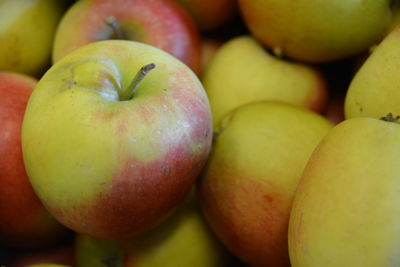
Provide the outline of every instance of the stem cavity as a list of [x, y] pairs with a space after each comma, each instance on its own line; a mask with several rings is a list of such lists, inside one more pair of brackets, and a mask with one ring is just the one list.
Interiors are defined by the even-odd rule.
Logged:
[[122, 32], [117, 20], [114, 16], [109, 16], [105, 18], [104, 23], [110, 27], [113, 31], [117, 39], [122, 40], [126, 40], [125, 36], [124, 36], [123, 32]]
[[386, 116], [379, 118], [384, 121], [393, 122], [400, 123], [399, 121], [400, 117], [399, 115], [398, 115], [394, 117], [392, 113], [388, 113]]
[[128, 99], [132, 99], [132, 98], [138, 87], [144, 78], [150, 71], [156, 67], [156, 66], [154, 63], [150, 63], [140, 68], [140, 69], [127, 88], [130, 89], [128, 97]]

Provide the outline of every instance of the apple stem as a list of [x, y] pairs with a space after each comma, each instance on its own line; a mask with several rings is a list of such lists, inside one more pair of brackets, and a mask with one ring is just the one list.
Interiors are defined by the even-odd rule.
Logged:
[[140, 69], [135, 76], [129, 85], [128, 88], [130, 88], [130, 92], [128, 98], [129, 99], [131, 99], [136, 91], [138, 87], [144, 78], [150, 71], [156, 67], [157, 66], [153, 63], [150, 63], [140, 68]]
[[126, 39], [118, 23], [116, 18], [114, 16], [110, 16], [105, 18], [104, 23], [110, 27], [113, 31], [117, 39], [123, 40], [127, 40]]
[[396, 116], [394, 117], [392, 113], [388, 113], [387, 115], [380, 118], [381, 120], [390, 122], [394, 122], [399, 123], [400, 116]]

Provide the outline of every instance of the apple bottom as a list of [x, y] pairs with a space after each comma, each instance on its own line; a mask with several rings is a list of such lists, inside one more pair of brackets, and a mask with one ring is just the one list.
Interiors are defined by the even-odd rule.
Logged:
[[[185, 143], [168, 152], [164, 157], [145, 164], [133, 159], [126, 161], [121, 171], [115, 174], [107, 192], [98, 194], [92, 202], [62, 209], [55, 207], [48, 207], [53, 215], [63, 224], [77, 232], [100, 238], [112, 239], [131, 238], [156, 226], [172, 213], [177, 205], [181, 202], [190, 190], [193, 183], [203, 166], [203, 161], [197, 159], [205, 155], [193, 155]], [[185, 177], [184, 180], [177, 177]]]

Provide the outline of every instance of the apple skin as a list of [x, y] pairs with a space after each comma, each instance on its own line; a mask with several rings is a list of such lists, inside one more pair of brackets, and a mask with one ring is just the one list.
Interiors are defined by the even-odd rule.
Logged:
[[400, 79], [398, 73], [400, 67], [399, 54], [397, 48], [400, 44], [400, 27], [396, 27], [373, 51], [360, 68], [352, 80], [346, 94], [344, 110], [346, 119], [357, 117], [367, 117], [380, 118], [390, 112], [394, 114], [400, 114]]
[[85, 1], [78, 1], [67, 11], [58, 28], [55, 39], [53, 53], [53, 63], [58, 61], [62, 57], [70, 52], [83, 45], [100, 40], [114, 39], [112, 30], [104, 21], [106, 17], [113, 16], [116, 18], [126, 39], [146, 43], [159, 48], [171, 54], [189, 66], [195, 73], [199, 73], [201, 68], [201, 60], [200, 39], [198, 31], [192, 19], [184, 9], [173, 1], [167, 0], [89, 0]]
[[[207, 96], [197, 76], [184, 64], [169, 54], [155, 47], [134, 41], [110, 40], [91, 43], [75, 50], [52, 66], [40, 80], [31, 97], [24, 118], [22, 132], [22, 145], [25, 164], [29, 178], [36, 192], [48, 210], [62, 223], [77, 232], [101, 238], [129, 238], [150, 229], [158, 224], [171, 213], [187, 194], [207, 159], [211, 147], [212, 133], [212, 120]], [[143, 79], [133, 98], [126, 97], [131, 81], [141, 67], [152, 62], [158, 66]]]
[[224, 41], [212, 38], [203, 37], [201, 41], [201, 57], [202, 73], [204, 72], [211, 60], [214, 56], [220, 47], [223, 45]]
[[391, 4], [389, 0], [345, 1], [327, 0], [318, 0], [314, 1], [304, 0], [297, 1], [285, 0], [238, 0], [239, 8], [246, 24], [253, 35], [265, 45], [272, 49], [280, 50], [283, 55], [300, 61], [317, 63], [338, 60], [360, 53], [382, 39], [390, 25], [392, 18]]
[[287, 246], [287, 231], [292, 199], [298, 182], [309, 157], [316, 146], [332, 127], [331, 123], [320, 115], [306, 109], [283, 103], [267, 101], [262, 101], [241, 106], [228, 114], [221, 122], [216, 130], [219, 134], [214, 139], [213, 148], [208, 161], [197, 184], [198, 188], [200, 205], [207, 221], [218, 237], [231, 253], [250, 266], [289, 266], [289, 256]]
[[326, 101], [326, 83], [324, 78], [316, 68], [303, 64], [286, 61], [270, 54], [251, 36], [244, 35], [233, 38], [222, 45], [218, 50], [209, 63], [202, 77], [202, 81], [209, 98], [213, 116], [214, 126], [218, 124], [222, 117], [235, 108], [248, 103], [263, 100], [269, 100], [280, 101], [308, 108], [318, 112], [324, 109]]
[[0, 154], [2, 158], [0, 165], [0, 219], [0, 243], [10, 246], [23, 247], [41, 247], [58, 241], [66, 230], [57, 222], [51, 217], [35, 194], [27, 176], [24, 165], [21, 148], [21, 127], [27, 102], [35, 85], [37, 84], [37, 80], [29, 76], [23, 74], [10, 72], [0, 72]]
[[372, 118], [352, 118], [346, 120], [334, 127], [314, 151], [308, 162], [295, 194], [289, 227], [289, 248], [292, 267], [313, 266], [324, 266], [328, 267], [345, 266], [398, 266], [400, 259], [398, 252], [400, 248], [398, 233], [400, 229], [400, 208], [398, 204], [400, 200], [398, 192], [400, 185], [399, 177], [400, 169], [398, 162], [400, 155], [400, 127], [398, 123], [388, 122]]
[[71, 266], [75, 266], [75, 258], [74, 247], [72, 244], [68, 244], [59, 247], [53, 248], [47, 248], [39, 250], [34, 250], [22, 253], [18, 256], [16, 260], [12, 261], [12, 263], [6, 266], [13, 267], [25, 267], [29, 265], [38, 264], [58, 264]]
[[221, 26], [229, 21], [234, 18], [238, 11], [237, 4], [235, 0], [221, 0], [217, 1], [211, 0], [173, 0], [183, 6], [191, 15], [201, 31], [209, 31], [217, 28]]
[[188, 266], [199, 267], [219, 267], [228, 266], [229, 255], [216, 238], [206, 223], [199, 209], [194, 189], [192, 190], [188, 197], [168, 219], [152, 230], [132, 239], [120, 241], [112, 240], [106, 240], [94, 238], [84, 235], [77, 235], [75, 245], [77, 263], [76, 267], [107, 266], [104, 262], [111, 261], [117, 266], [132, 267], [156, 267], [160, 266], [171, 267], [184, 267]]
[[65, 1], [49, 0], [2, 0], [0, 3], [0, 15], [1, 19], [0, 32], [0, 59], [0, 70], [4, 71], [19, 72], [38, 77], [50, 66], [53, 41], [57, 26], [66, 7]]

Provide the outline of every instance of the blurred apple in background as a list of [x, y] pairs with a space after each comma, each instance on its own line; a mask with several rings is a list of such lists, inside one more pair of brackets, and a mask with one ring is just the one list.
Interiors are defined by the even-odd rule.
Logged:
[[[22, 146], [26, 170], [36, 192], [48, 210], [61, 222], [75, 231], [101, 238], [129, 238], [148, 230], [157, 225], [169, 215], [186, 196], [205, 163], [211, 148], [212, 126], [210, 109], [206, 93], [196, 75], [184, 64], [169, 54], [155, 47], [134, 41], [109, 40], [90, 43], [75, 50], [53, 65], [41, 79], [30, 98], [24, 118], [22, 133]], [[150, 71], [145, 78], [144, 73]]]
[[217, 28], [223, 25], [233, 19], [237, 13], [237, 5], [236, 0], [217, 0], [219, 1], [211, 0], [173, 0], [182, 5], [191, 15], [196, 23], [196, 24], [201, 31], [209, 31]]
[[221, 46], [208, 65], [202, 77], [202, 81], [205, 89], [208, 95], [213, 115], [214, 125], [218, 124], [222, 117], [235, 108], [251, 102], [263, 100], [275, 100], [293, 104], [311, 109], [317, 111], [322, 111], [325, 106], [326, 98], [326, 85], [323, 76], [318, 72], [316, 68], [303, 64], [296, 63], [283, 60], [272, 55], [261, 46], [255, 39], [250, 36], [238, 36], [225, 43]]
[[202, 73], [204, 72], [211, 60], [215, 55], [219, 48], [223, 45], [224, 41], [213, 38], [209, 38], [205, 37], [201, 39], [201, 62], [202, 68], [201, 66]]
[[48, 245], [60, 241], [61, 237], [66, 233], [66, 229], [53, 219], [45, 209], [34, 192], [26, 173], [22, 156], [21, 145], [21, 127], [26, 105], [35, 85], [37, 84], [37, 80], [29, 76], [17, 73], [7, 72], [0, 72], [0, 156], [2, 159], [0, 165], [0, 241], [3, 245], [21, 247], [39, 247]]
[[217, 133], [209, 159], [198, 182], [199, 199], [202, 210], [209, 224], [219, 238], [229, 251], [251, 266], [290, 266], [287, 245], [287, 232], [292, 199], [303, 170], [313, 150], [332, 127], [331, 123], [320, 115], [306, 109], [283, 103], [264, 101], [244, 105], [231, 112], [224, 118], [216, 129]]
[[60, 19], [67, 5], [68, 1], [51, 0], [0, 0], [0, 59], [0, 71], [7, 71], [20, 72], [38, 77], [50, 66], [51, 60], [51, 54], [55, 32]]
[[53, 52], [53, 62], [57, 62], [62, 57], [80, 46], [96, 41], [111, 39], [123, 39], [132, 40], [149, 44], [159, 48], [171, 54], [186, 64], [196, 73], [200, 73], [201, 64], [200, 60], [200, 44], [199, 33], [192, 19], [186, 11], [186, 10], [171, 0], [87, 0], [83, 1], [78, 1], [67, 11], [60, 24], [56, 34]]
[[156, 228], [137, 237], [129, 240], [117, 241], [92, 238], [84, 235], [78, 235], [76, 239], [76, 251], [77, 267], [113, 266], [136, 267], [156, 267], [160, 266], [167, 267], [217, 267], [228, 266], [230, 256], [221, 245], [209, 228], [203, 218], [197, 203], [194, 190], [192, 192], [174, 213], [164, 222]]
[[362, 117], [370, 117], [379, 118], [386, 115], [390, 112], [394, 114], [400, 114], [400, 78], [399, 74], [400, 64], [400, 52], [398, 48], [400, 44], [400, 26], [398, 26], [378, 45], [362, 65], [352, 80], [347, 92], [345, 100], [345, 118]]
[[19, 253], [15, 259], [11, 261], [12, 262], [6, 266], [13, 267], [25, 267], [29, 265], [38, 264], [61, 264], [66, 265], [75, 266], [75, 252], [73, 243], [69, 242], [56, 247], [37, 250], [28, 251]]
[[383, 0], [347, 1], [325, 0], [299, 0], [295, 1], [287, 0], [238, 0], [240, 11], [247, 26], [254, 36], [264, 44], [279, 54], [305, 62], [325, 62], [341, 59], [361, 53], [383, 38], [391, 24], [394, 12], [398, 9], [398, 1]]

